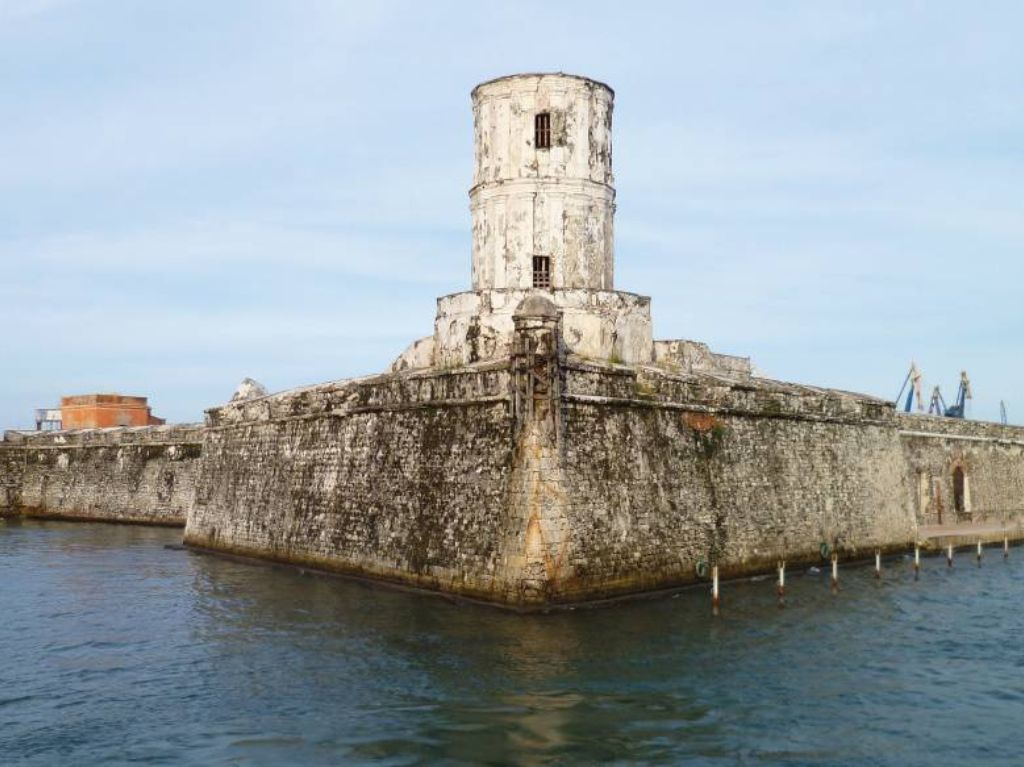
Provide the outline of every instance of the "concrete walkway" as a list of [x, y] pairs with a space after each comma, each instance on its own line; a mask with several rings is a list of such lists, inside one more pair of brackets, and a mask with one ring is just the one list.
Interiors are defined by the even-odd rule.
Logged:
[[974, 545], [979, 539], [984, 543], [1002, 542], [1006, 537], [1012, 542], [1024, 541], [1024, 528], [1020, 519], [1007, 522], [998, 521], [936, 525], [926, 525], [919, 528], [918, 537], [924, 549], [942, 548], [951, 543], [955, 546]]

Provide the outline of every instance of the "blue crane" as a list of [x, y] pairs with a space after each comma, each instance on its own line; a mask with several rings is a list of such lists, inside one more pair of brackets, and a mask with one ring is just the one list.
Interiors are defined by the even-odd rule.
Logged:
[[963, 419], [965, 417], [966, 401], [973, 398], [970, 381], [966, 371], [962, 371], [956, 399], [952, 405], [947, 406], [938, 386], [934, 388], [928, 413], [947, 417]]

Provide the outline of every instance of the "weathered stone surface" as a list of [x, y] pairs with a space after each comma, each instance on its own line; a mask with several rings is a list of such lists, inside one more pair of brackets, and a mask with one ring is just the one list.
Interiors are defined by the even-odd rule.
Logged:
[[871, 398], [757, 380], [747, 384], [669, 374], [653, 369], [606, 371], [592, 364], [568, 365], [562, 474], [570, 481], [563, 498], [572, 539], [566, 546], [564, 580], [551, 588], [560, 600], [601, 597], [675, 585], [695, 580], [698, 562], [718, 563], [724, 577], [771, 570], [778, 560], [818, 561], [823, 543], [849, 557], [874, 549], [906, 546], [915, 536], [915, 522], [908, 508], [892, 406]]
[[0, 446], [0, 484], [5, 486], [0, 513], [41, 517], [179, 525], [183, 525], [194, 495], [203, 435], [201, 425], [181, 425], [50, 432], [7, 432]]
[[[899, 433], [913, 505], [919, 524], [947, 524], [960, 521], [1004, 521], [1014, 525], [1022, 515], [1024, 504], [1024, 428], [938, 417], [900, 414]], [[962, 502], [958, 506], [953, 477], [959, 469], [963, 478]]]
[[[210, 411], [200, 490], [186, 530], [186, 541], [197, 546], [311, 565], [523, 607], [533, 607], [613, 597], [694, 582], [700, 562], [719, 564], [724, 577], [772, 570], [778, 560], [819, 562], [822, 543], [846, 557], [910, 546], [918, 525], [908, 464], [908, 447], [922, 441], [947, 458], [952, 437], [971, 436], [971, 473], [992, 486], [984, 492], [1007, 499], [1024, 478], [1024, 464], [1016, 452], [1003, 461], [1004, 441], [1024, 441], [1024, 429], [997, 429], [945, 419], [901, 419], [891, 403], [865, 396], [752, 378], [673, 373], [654, 366], [621, 366], [565, 355], [560, 317], [536, 310], [517, 316], [509, 360], [454, 370], [374, 377], [282, 393], [251, 404], [237, 403]], [[909, 426], [930, 429], [940, 437], [909, 434]]]
[[[531, 293], [541, 291], [563, 312], [564, 343], [570, 351], [590, 357], [629, 364], [645, 364], [653, 361], [650, 298], [614, 290], [614, 189], [611, 124], [613, 93], [606, 85], [583, 77], [558, 73], [516, 75], [487, 82], [475, 88], [472, 95], [475, 132], [475, 166], [470, 198], [473, 221], [472, 290], [439, 298], [432, 345], [424, 339], [408, 349], [391, 366], [392, 372], [433, 366], [445, 368], [507, 358], [512, 346], [512, 310]], [[550, 146], [538, 146], [536, 124], [539, 115], [549, 119]], [[540, 257], [550, 268], [546, 277], [537, 277], [534, 261]]]
[[687, 340], [662, 340], [654, 342], [653, 347], [655, 363], [673, 372], [718, 374], [739, 377], [749, 377], [752, 373], [750, 358], [713, 353], [706, 343]]
[[484, 366], [472, 370], [441, 374], [382, 376], [281, 393], [251, 404], [235, 403], [209, 411], [200, 488], [184, 536], [191, 545], [294, 562], [501, 601], [515, 601], [516, 584], [501, 556], [505, 539], [517, 532], [507, 498], [514, 464], [507, 366]]
[[654, 366], [622, 366], [565, 355], [560, 317], [537, 311], [519, 314], [509, 359], [448, 371], [432, 370], [335, 382], [232, 403], [209, 411], [206, 427], [159, 427], [34, 434], [8, 433], [0, 446], [0, 509], [10, 512], [119, 521], [176, 522], [188, 508], [187, 543], [205, 548], [313, 566], [522, 607], [539, 607], [626, 595], [694, 582], [700, 562], [719, 564], [723, 577], [771, 571], [778, 560], [818, 562], [823, 543], [847, 558], [911, 545], [921, 521], [936, 521], [935, 495], [919, 493], [919, 474], [940, 485], [949, 519], [953, 469], [965, 471], [968, 501], [959, 518], [1018, 520], [1024, 503], [1024, 429], [965, 421], [897, 415], [892, 404], [869, 397], [760, 379], [676, 373]]
[[[612, 169], [611, 132], [613, 92], [607, 86], [586, 78], [557, 73], [517, 75], [480, 84], [472, 92], [475, 136], [475, 170], [470, 196], [473, 219], [473, 290], [533, 288], [532, 261], [534, 255], [550, 256], [553, 288], [613, 291], [613, 241], [614, 192]], [[538, 147], [535, 142], [535, 118], [542, 113], [550, 117], [550, 147]]]
[[408, 346], [392, 364], [389, 372], [400, 372], [421, 369], [433, 366], [435, 357], [435, 344], [433, 336], [429, 336], [417, 340]]
[[241, 382], [232, 396], [231, 401], [245, 400], [254, 399], [267, 396], [268, 392], [263, 385], [251, 378], [245, 377]]
[[20, 513], [21, 501], [21, 492], [26, 460], [26, 455], [22, 448], [11, 445], [6, 439], [0, 443], [0, 517], [16, 515]]
[[[543, 292], [563, 313], [564, 345], [572, 352], [595, 359], [631, 364], [650, 363], [652, 356], [650, 298], [620, 291], [552, 290]], [[508, 358], [512, 344], [513, 312], [522, 301], [538, 292], [524, 290], [493, 290], [457, 293], [439, 299], [435, 327], [434, 363], [441, 367], [461, 366], [481, 361]]]

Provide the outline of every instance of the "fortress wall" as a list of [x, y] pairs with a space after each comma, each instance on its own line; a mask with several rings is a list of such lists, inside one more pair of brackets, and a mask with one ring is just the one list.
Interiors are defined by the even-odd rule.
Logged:
[[[990, 424], [897, 416], [891, 404], [868, 397], [739, 376], [689, 375], [573, 359], [546, 369], [495, 362], [451, 371], [422, 371], [328, 384], [235, 403], [209, 411], [207, 425], [32, 434], [9, 433], [0, 445], [1, 509], [42, 516], [173, 523], [187, 515], [185, 541], [195, 547], [309, 566], [525, 607], [585, 601], [677, 586], [699, 580], [697, 563], [719, 563], [724, 578], [772, 571], [782, 557], [793, 565], [822, 564], [820, 545], [826, 543], [846, 559], [885, 549], [906, 549], [918, 534], [918, 471], [933, 471], [947, 482], [955, 465], [965, 468], [973, 512], [1014, 506], [1024, 495], [1024, 430]], [[558, 377], [531, 409], [522, 410], [521, 383], [539, 374]]]
[[20, 476], [8, 470], [7, 477], [18, 481], [17, 503], [8, 504], [8, 512], [38, 517], [181, 525], [192, 502], [201, 454], [202, 428], [199, 424], [29, 433], [6, 432], [1, 451], [14, 456], [13, 464], [21, 463]]
[[696, 563], [718, 561], [723, 577], [771, 571], [778, 560], [821, 562], [820, 545], [825, 542], [846, 557], [869, 554], [875, 548], [905, 548], [916, 536], [892, 407], [876, 399], [761, 381], [754, 384], [661, 375], [651, 370], [603, 369], [579, 364], [567, 370], [564, 412], [564, 511], [572, 539], [564, 548], [571, 567], [551, 590], [557, 600], [598, 597], [671, 586], [696, 580]]
[[[723, 578], [771, 572], [780, 558], [795, 566], [824, 563], [819, 548], [824, 542], [846, 559], [910, 547], [919, 524], [938, 521], [936, 497], [945, 504], [943, 522], [1018, 518], [1024, 499], [1024, 428], [896, 414], [891, 404], [864, 396], [740, 376], [674, 374], [652, 367], [617, 366], [574, 358], [545, 372], [560, 381], [529, 412], [519, 411], [518, 385], [540, 369], [494, 362], [450, 371], [421, 371], [327, 384], [227, 405], [208, 412], [208, 424], [5, 435], [0, 445], [0, 514], [174, 524], [187, 520], [185, 541], [195, 547], [303, 565], [525, 607], [601, 599], [697, 582], [697, 563], [719, 563]], [[966, 514], [951, 515], [954, 468], [963, 468], [966, 478]]]
[[[918, 521], [923, 524], [950, 524], [959, 521], [1005, 521], [1015, 523], [1024, 516], [1024, 428], [991, 423], [937, 417], [900, 414], [899, 419], [899, 435], [912, 494], [912, 502]], [[963, 472], [964, 488], [959, 510], [953, 476], [958, 469]]]
[[910, 546], [917, 532], [899, 422], [891, 404], [863, 396], [755, 379], [670, 374], [654, 369], [590, 363], [576, 359], [555, 371], [563, 383], [552, 389], [552, 408], [537, 403], [532, 414], [517, 413], [509, 395], [521, 375], [503, 362], [452, 371], [416, 372], [327, 384], [209, 410], [202, 473], [185, 534], [188, 545], [321, 568], [520, 606], [595, 600], [698, 581], [697, 564], [719, 562], [723, 578], [772, 571], [780, 558], [793, 564], [820, 563], [823, 542], [846, 558]]
[[20, 506], [21, 489], [24, 466], [24, 452], [21, 448], [10, 444], [3, 440], [0, 444], [0, 517], [16, 515]]
[[502, 557], [503, 543], [520, 528], [512, 490], [514, 458], [506, 363], [450, 372], [439, 371], [374, 377], [286, 392], [210, 410], [199, 491], [185, 531], [185, 542], [190, 546], [299, 564], [500, 601], [513, 600], [509, 563]]

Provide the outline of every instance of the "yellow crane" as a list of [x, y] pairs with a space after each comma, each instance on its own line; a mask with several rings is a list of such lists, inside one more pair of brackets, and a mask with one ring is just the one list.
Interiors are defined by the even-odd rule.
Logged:
[[917, 410], [924, 413], [924, 406], [922, 398], [921, 388], [922, 374], [913, 360], [909, 371], [905, 379], [902, 387], [896, 399], [897, 407], [902, 398], [905, 390], [907, 394], [903, 409], [907, 413], [911, 412], [915, 398], [917, 403]]

